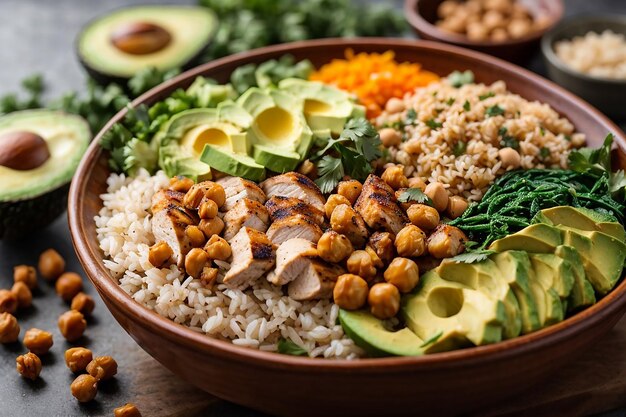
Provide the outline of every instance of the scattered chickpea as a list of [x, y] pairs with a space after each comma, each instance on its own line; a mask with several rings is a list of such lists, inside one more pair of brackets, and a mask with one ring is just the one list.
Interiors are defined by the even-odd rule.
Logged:
[[123, 406], [119, 407], [114, 410], [114, 417], [141, 417], [141, 414], [135, 405], [128, 403]]
[[23, 265], [19, 265], [14, 267], [14, 282], [22, 282], [26, 284], [30, 290], [34, 289], [37, 285], [37, 274], [35, 268], [31, 266]]
[[207, 253], [202, 249], [198, 248], [194, 248], [186, 255], [184, 263], [187, 274], [195, 278], [199, 278], [201, 273], [203, 269], [206, 265], [209, 260]]
[[29, 308], [32, 304], [32, 293], [28, 286], [22, 281], [17, 281], [19, 282], [15, 282], [11, 289], [11, 291], [17, 300], [17, 304], [18, 308]]
[[346, 181], [342, 181], [338, 184], [337, 193], [342, 196], [343, 196], [349, 201], [351, 205], [354, 205], [360, 194], [362, 190], [362, 185], [359, 181], [355, 180], [350, 180]]
[[194, 247], [200, 247], [204, 245], [206, 241], [206, 237], [199, 227], [194, 225], [186, 226], [185, 233], [188, 238], [193, 248]]
[[20, 327], [16, 318], [12, 314], [8, 313], [0, 313], [0, 343], [4, 344], [17, 342], [20, 331]]
[[92, 376], [88, 374], [82, 374], [77, 377], [72, 383], [70, 387], [71, 393], [78, 401], [83, 403], [91, 401], [94, 399], [97, 393], [97, 379]]
[[379, 131], [379, 135], [383, 146], [387, 148], [392, 147], [399, 146], [402, 141], [402, 136], [399, 132], [392, 128], [384, 128]]
[[446, 211], [448, 215], [452, 220], [462, 215], [468, 207], [468, 203], [463, 197], [457, 196], [451, 196], [449, 199], [448, 206]]
[[431, 182], [425, 188], [424, 192], [433, 202], [433, 206], [437, 211], [442, 212], [447, 208], [448, 200], [448, 193], [445, 188], [443, 184], [439, 182]]
[[367, 299], [368, 291], [368, 285], [366, 281], [359, 276], [351, 274], [344, 274], [339, 276], [333, 291], [333, 297], [335, 304], [342, 308], [349, 310], [355, 310], [364, 306]]
[[491, 34], [490, 39], [495, 42], [502, 42], [507, 40], [509, 36], [508, 35], [507, 30], [503, 28], [497, 28], [493, 30]]
[[200, 278], [202, 285], [208, 288], [210, 288], [216, 283], [218, 275], [218, 268], [204, 267], [200, 276]]
[[424, 254], [426, 250], [426, 235], [420, 228], [412, 224], [406, 226], [398, 232], [394, 244], [396, 248], [398, 255], [404, 257], [418, 257]]
[[395, 257], [396, 253], [394, 242], [395, 238], [391, 233], [387, 232], [374, 232], [370, 237], [368, 241], [367, 247], [372, 249], [375, 253], [382, 263], [386, 264], [390, 262]]
[[216, 234], [220, 234], [224, 228], [224, 224], [223, 220], [219, 217], [214, 218], [209, 220], [203, 219], [200, 222], [198, 226], [203, 233], [204, 233], [207, 238], [209, 238]]
[[193, 209], [198, 209], [202, 202], [209, 200], [213, 200], [217, 205], [219, 209], [224, 203], [226, 198], [224, 189], [221, 185], [211, 181], [204, 181], [194, 185], [188, 190], [183, 199], [183, 205], [188, 208]]
[[352, 253], [349, 257], [347, 261], [347, 267], [348, 271], [352, 274], [357, 275], [367, 280], [373, 279], [376, 275], [376, 269], [370, 256], [366, 251], [362, 250], [357, 250]]
[[118, 366], [116, 361], [112, 357], [108, 356], [100, 356], [95, 358], [87, 365], [86, 369], [88, 373], [99, 381], [109, 379], [116, 375]]
[[326, 217], [330, 219], [335, 208], [340, 205], [344, 204], [351, 207], [352, 203], [345, 196], [338, 194], [331, 194], [328, 198], [325, 204], [324, 208]]
[[304, 161], [303, 161], [298, 168], [298, 172], [312, 179], [318, 178], [317, 177], [317, 168], [314, 163], [308, 159]]
[[367, 238], [367, 230], [364, 222], [360, 215], [351, 207], [346, 204], [340, 204], [334, 209], [330, 218], [330, 223], [332, 230], [344, 235], [348, 238], [355, 247], [361, 247], [365, 242]]
[[440, 220], [440, 216], [438, 211], [434, 208], [430, 206], [423, 204], [412, 204], [407, 211], [407, 214], [411, 223], [423, 230], [428, 231], [432, 230], [439, 224]]
[[83, 314], [75, 310], [70, 310], [61, 315], [58, 320], [58, 326], [61, 333], [67, 341], [74, 342], [82, 337], [87, 326], [87, 322], [84, 318]]
[[383, 261], [382, 261], [378, 255], [372, 247], [366, 245], [365, 249], [364, 249], [370, 257], [373, 265], [376, 268], [382, 268], [384, 265]]
[[464, 243], [468, 240], [464, 233], [459, 229], [453, 226], [442, 224], [440, 224], [428, 238], [428, 251], [430, 255], [438, 259], [441, 259], [455, 256], [463, 252], [464, 248]]
[[319, 257], [327, 262], [338, 263], [342, 261], [354, 251], [353, 245], [347, 237], [332, 230], [328, 230], [322, 235], [317, 244], [317, 249]]
[[93, 358], [92, 353], [89, 349], [82, 347], [74, 347], [76, 348], [71, 348], [66, 351], [64, 356], [67, 367], [73, 372], [76, 373], [84, 371]]
[[229, 244], [226, 240], [221, 237], [217, 235], [213, 235], [208, 241], [205, 246], [204, 250], [207, 254], [209, 259], [225, 260], [229, 258], [232, 254], [232, 250]]
[[39, 258], [38, 266], [39, 272], [43, 278], [49, 281], [54, 280], [60, 276], [64, 272], [65, 268], [65, 261], [58, 252], [53, 249], [48, 249], [41, 254]]
[[218, 207], [215, 201], [207, 199], [200, 204], [198, 214], [201, 219], [205, 219], [207, 220], [212, 219], [216, 217], [218, 212]]
[[32, 328], [27, 330], [24, 336], [23, 342], [24, 346], [32, 352], [38, 355], [45, 355], [49, 351], [53, 344], [53, 338], [51, 333], [36, 328]]
[[149, 248], [148, 261], [155, 267], [160, 267], [164, 265], [171, 256], [172, 256], [173, 252], [169, 245], [165, 242], [159, 242]]
[[393, 97], [386, 102], [385, 109], [388, 113], [397, 113], [401, 112], [405, 110], [405, 105], [403, 100], [399, 98]]
[[70, 302], [78, 293], [82, 291], [83, 287], [82, 280], [81, 276], [76, 273], [72, 272], [66, 272], [59, 277], [56, 283], [55, 288], [58, 295], [65, 301]]
[[1, 289], [0, 292], [0, 313], [14, 313], [16, 310], [18, 305], [18, 301], [14, 293], [9, 290]]
[[72, 300], [70, 309], [78, 311], [85, 316], [89, 316], [93, 311], [95, 307], [95, 303], [94, 298], [90, 296], [83, 292], [79, 292]]
[[27, 353], [16, 358], [16, 368], [18, 373], [23, 377], [28, 379], [35, 380], [39, 377], [42, 369], [42, 364], [40, 358], [35, 354], [31, 352]]
[[417, 188], [423, 191], [426, 189], [426, 184], [422, 178], [418, 177], [412, 177], [408, 179], [408, 184], [409, 188]]
[[396, 166], [391, 166], [386, 169], [381, 176], [382, 180], [386, 182], [389, 186], [395, 190], [408, 187], [408, 180], [404, 173], [404, 166], [400, 165], [394, 165]]
[[400, 307], [400, 294], [397, 287], [389, 283], [377, 283], [370, 288], [368, 296], [368, 301], [371, 313], [376, 317], [380, 319], [388, 319], [395, 316], [398, 312]]
[[224, 202], [225, 204], [226, 197], [224, 188], [219, 184], [215, 183], [211, 183], [209, 188], [206, 190], [205, 194], [206, 198], [212, 200], [217, 204], [218, 208], [223, 206]]
[[519, 168], [521, 164], [521, 157], [519, 153], [514, 149], [509, 147], [504, 147], [506, 148], [502, 148], [498, 151], [498, 155], [502, 163], [502, 167], [506, 169], [510, 167], [510, 168], [515, 169]]
[[403, 293], [408, 293], [415, 288], [419, 281], [419, 269], [417, 264], [412, 260], [407, 258], [397, 257], [392, 261], [387, 269], [384, 273], [384, 277], [385, 281], [395, 286]]
[[189, 178], [182, 176], [176, 176], [170, 179], [170, 189], [176, 191], [185, 193], [194, 185], [194, 181]]

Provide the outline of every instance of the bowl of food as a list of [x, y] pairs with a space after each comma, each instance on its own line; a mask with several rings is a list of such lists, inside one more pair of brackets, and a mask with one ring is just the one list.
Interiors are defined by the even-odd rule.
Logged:
[[626, 18], [614, 15], [603, 16], [581, 16], [565, 20], [544, 36], [541, 47], [550, 78], [567, 89], [582, 97], [611, 117], [623, 119], [626, 113], [620, 104], [626, 89], [626, 78], [624, 52], [626, 48]]
[[[422, 41], [377, 39], [329, 39], [274, 46], [218, 60], [190, 71], [148, 92], [111, 120], [82, 160], [70, 193], [69, 223], [78, 257], [111, 313], [141, 347], [180, 377], [221, 398], [278, 415], [371, 415], [410, 414], [417, 404], [425, 414], [449, 415], [476, 410], [539, 382], [605, 334], [625, 312], [623, 189], [608, 186], [623, 175], [612, 171], [626, 166], [624, 134], [602, 114], [565, 90], [525, 70], [489, 56], [451, 46]], [[598, 150], [579, 151], [586, 144]]]
[[564, 6], [562, 0], [532, 0], [528, 1], [510, 0], [469, 0], [465, 1], [449, 0], [406, 0], [404, 8], [406, 17], [409, 23], [419, 36], [424, 39], [448, 43], [487, 53], [512, 62], [521, 63], [532, 57], [542, 35], [557, 23], [563, 14]]

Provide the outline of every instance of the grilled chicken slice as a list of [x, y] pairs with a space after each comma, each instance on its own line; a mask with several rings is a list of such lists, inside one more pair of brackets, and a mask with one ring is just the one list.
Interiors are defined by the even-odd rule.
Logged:
[[229, 176], [220, 179], [216, 181], [219, 184], [224, 188], [226, 196], [225, 204], [221, 208], [222, 211], [228, 211], [232, 209], [238, 201], [244, 198], [247, 198], [251, 200], [257, 201], [262, 204], [265, 203], [266, 199], [265, 193], [253, 182], [242, 178]]
[[316, 184], [309, 178], [301, 174], [294, 172], [289, 172], [284, 174], [272, 177], [264, 181], [261, 186], [268, 198], [275, 196], [298, 198], [307, 203], [322, 211], [324, 210], [325, 198]]
[[294, 280], [308, 266], [312, 258], [317, 258], [317, 252], [316, 245], [309, 240], [298, 238], [294, 238], [283, 242], [278, 248], [276, 252], [276, 268], [267, 277], [268, 281], [275, 285], [284, 285]]
[[168, 207], [171, 204], [182, 206], [182, 202], [186, 193], [175, 191], [168, 189], [161, 189], [154, 194], [151, 201], [151, 210], [153, 214]]
[[155, 212], [152, 219], [152, 229], [156, 242], [164, 242], [168, 244], [172, 250], [172, 260], [179, 266], [183, 266], [185, 257], [192, 247], [190, 240], [185, 231], [188, 226], [198, 224], [198, 219], [195, 213], [175, 204], [169, 204], [168, 206]]
[[267, 231], [267, 236], [274, 244], [279, 245], [290, 239], [299, 238], [308, 240], [314, 243], [318, 242], [323, 233], [320, 227], [313, 221], [309, 217], [300, 215], [293, 215], [293, 216], [285, 218], [272, 223]]
[[248, 227], [263, 232], [267, 230], [269, 222], [269, 216], [268, 211], [264, 205], [257, 201], [246, 198], [242, 198], [228, 211], [224, 215], [223, 220], [225, 224], [224, 239], [230, 241], [239, 231], [243, 227]]
[[298, 198], [277, 196], [273, 196], [266, 201], [265, 206], [269, 213], [271, 220], [274, 222], [296, 215], [301, 215], [307, 217], [319, 226], [323, 225], [324, 219], [324, 212]]
[[242, 227], [230, 242], [232, 251], [231, 269], [224, 275], [223, 283], [233, 288], [245, 289], [252, 285], [260, 277], [271, 269], [275, 263], [275, 249], [272, 243], [264, 233], [253, 229], [249, 227]]
[[368, 226], [376, 230], [383, 228], [388, 231], [397, 234], [409, 220], [397, 204], [393, 189], [386, 184], [381, 178], [371, 174], [366, 180], [363, 185], [362, 191], [354, 206], [355, 210], [359, 213]]
[[340, 265], [328, 264], [320, 260], [311, 260], [303, 271], [298, 276], [295, 280], [289, 283], [288, 290], [288, 295], [295, 300], [300, 301], [327, 298], [331, 298], [336, 281], [339, 276], [346, 272]]

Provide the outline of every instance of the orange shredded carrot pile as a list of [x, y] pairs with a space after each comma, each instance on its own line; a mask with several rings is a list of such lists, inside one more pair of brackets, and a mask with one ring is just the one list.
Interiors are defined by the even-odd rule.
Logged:
[[346, 59], [336, 59], [325, 65], [315, 72], [311, 74], [310, 79], [334, 85], [339, 88], [355, 94], [367, 110], [367, 117], [371, 119], [378, 116], [382, 111], [387, 101], [392, 97], [401, 98], [408, 92], [412, 92], [418, 87], [424, 86], [440, 79], [436, 74], [422, 69], [420, 64], [405, 62], [401, 63], [395, 62], [395, 55], [393, 51], [388, 51], [381, 54], [377, 53], [363, 53], [355, 54], [353, 50], [347, 49], [345, 55]]

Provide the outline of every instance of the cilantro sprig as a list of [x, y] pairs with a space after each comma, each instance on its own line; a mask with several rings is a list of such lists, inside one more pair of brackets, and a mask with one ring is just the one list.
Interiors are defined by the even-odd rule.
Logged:
[[278, 342], [278, 353], [285, 354], [295, 356], [307, 356], [308, 352], [304, 349], [292, 341], [287, 339], [281, 338]]
[[398, 197], [398, 201], [401, 203], [416, 202], [414, 203], [425, 204], [432, 206], [433, 202], [421, 189], [417, 188], [408, 188]]

